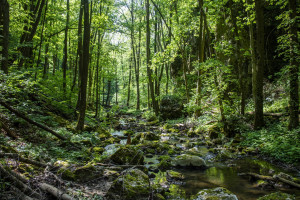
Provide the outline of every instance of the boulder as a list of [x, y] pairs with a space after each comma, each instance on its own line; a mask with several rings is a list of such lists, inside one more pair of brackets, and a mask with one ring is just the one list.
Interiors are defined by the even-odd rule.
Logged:
[[115, 163], [121, 165], [143, 165], [144, 163], [144, 158], [143, 153], [139, 148], [134, 146], [127, 145], [119, 149], [112, 155], [111, 154], [110, 160]]
[[198, 156], [196, 156], [185, 154], [183, 154], [176, 157], [175, 158], [172, 162], [172, 165], [175, 167], [183, 167], [200, 168], [206, 168], [206, 164], [205, 160]]
[[171, 170], [169, 170], [166, 172], [166, 176], [167, 180], [171, 182], [176, 181], [180, 181], [184, 180], [184, 175], [178, 172]]
[[160, 109], [161, 117], [164, 119], [174, 119], [179, 118], [182, 116], [183, 112], [183, 106], [182, 101], [178, 96], [170, 95], [165, 95], [167, 96], [163, 96], [160, 103]]
[[292, 195], [286, 193], [278, 192], [274, 192], [276, 193], [272, 193], [259, 198], [257, 199], [260, 200], [295, 200], [296, 198]]
[[225, 188], [221, 187], [216, 187], [218, 188], [208, 189], [204, 189], [198, 192], [197, 197], [197, 198], [193, 200], [211, 200], [215, 199], [220, 200], [238, 200], [237, 196], [235, 195], [231, 192]]
[[107, 194], [105, 197], [110, 200], [135, 200], [133, 199], [145, 200], [149, 198], [150, 185], [149, 178], [145, 173], [138, 169], [130, 169], [122, 172], [120, 176], [114, 181]]

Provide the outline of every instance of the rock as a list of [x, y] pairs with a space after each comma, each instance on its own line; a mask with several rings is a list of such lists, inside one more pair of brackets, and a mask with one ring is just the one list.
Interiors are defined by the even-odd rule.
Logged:
[[160, 109], [161, 117], [164, 119], [174, 119], [179, 118], [182, 116], [183, 112], [183, 106], [182, 101], [180, 98], [180, 97], [172, 95], [165, 95], [167, 96], [163, 96], [160, 103]]
[[153, 141], [154, 140], [159, 140], [160, 138], [158, 135], [152, 132], [148, 132], [144, 133], [144, 139], [147, 140]]
[[215, 200], [213, 199], [220, 200], [238, 200], [237, 196], [235, 195], [231, 192], [225, 188], [221, 187], [216, 187], [218, 188], [208, 189], [204, 189], [199, 192], [198, 191], [197, 198], [193, 200]]
[[101, 139], [103, 139], [111, 137], [111, 134], [105, 129], [101, 127], [98, 127], [96, 130], [97, 134], [98, 132], [98, 137]]
[[112, 155], [111, 154], [110, 160], [117, 164], [124, 165], [143, 165], [144, 163], [144, 158], [143, 153], [139, 148], [134, 146], [127, 145], [119, 149]]
[[93, 179], [91, 178], [96, 178], [102, 175], [100, 174], [102, 173], [96, 173], [96, 169], [93, 165], [89, 164], [78, 168], [74, 170], [75, 179], [79, 182], [83, 182]]
[[93, 152], [101, 154], [106, 150], [102, 147], [93, 147], [88, 150], [91, 152]]
[[213, 124], [215, 125], [211, 125], [208, 129], [208, 134], [210, 139], [214, 139], [218, 138], [220, 130], [220, 128], [216, 125], [218, 124]]
[[295, 200], [296, 198], [292, 195], [286, 193], [278, 192], [274, 192], [276, 193], [272, 193], [259, 198], [257, 199], [260, 200]]
[[175, 167], [184, 167], [201, 168], [206, 168], [206, 162], [201, 158], [200, 157], [186, 154], [183, 154], [178, 156], [172, 161], [172, 165]]
[[168, 170], [166, 173], [167, 180], [170, 181], [182, 181], [184, 179], [184, 175], [178, 172], [172, 170]]
[[130, 169], [122, 172], [122, 174], [114, 181], [107, 194], [105, 197], [110, 200], [134, 200], [132, 199], [146, 200], [149, 198], [149, 194], [150, 186], [149, 178], [145, 173], [140, 170], [136, 169]]
[[171, 160], [170, 156], [166, 155], [164, 156], [160, 156], [158, 160], [160, 161], [157, 166], [159, 170], [160, 169], [162, 171], [166, 171], [166, 170], [171, 168], [172, 164], [171, 166]]
[[227, 150], [221, 150], [216, 157], [217, 160], [226, 160], [235, 158], [235, 154], [232, 153]]
[[70, 169], [66, 168], [62, 167], [64, 168], [60, 168], [57, 172], [57, 173], [61, 178], [65, 180], [74, 181], [75, 179], [75, 175]]

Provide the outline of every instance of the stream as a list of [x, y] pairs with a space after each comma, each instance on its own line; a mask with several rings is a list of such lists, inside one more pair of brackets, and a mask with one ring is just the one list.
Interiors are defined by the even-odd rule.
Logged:
[[[280, 172], [283, 172], [291, 175], [295, 177], [300, 177], [300, 173], [291, 172], [276, 166], [264, 160], [258, 159], [254, 157], [244, 156], [238, 156], [233, 159], [226, 159], [221, 161], [217, 161], [214, 159], [217, 155], [211, 152], [207, 146], [203, 145], [199, 145], [198, 138], [192, 138], [174, 133], [158, 130], [157, 127], [151, 127], [146, 130], [160, 134], [160, 138], [159, 142], [173, 145], [181, 149], [180, 153], [193, 153], [193, 155], [200, 155], [207, 163], [209, 167], [206, 169], [201, 170], [181, 168], [172, 168], [175, 172], [180, 172], [185, 177], [182, 181], [173, 183], [166, 180], [166, 172], [160, 172], [156, 174], [156, 177], [151, 179], [152, 182], [165, 182], [170, 191], [173, 195], [171, 199], [183, 199], [181, 200], [193, 199], [198, 192], [202, 189], [206, 189], [218, 187], [222, 187], [226, 188], [236, 195], [239, 200], [254, 200], [267, 194], [279, 191], [295, 195], [296, 199], [300, 199], [300, 191], [295, 188], [286, 188], [280, 185], [273, 187], [268, 185], [263, 188], [256, 182], [247, 177], [238, 175], [241, 173], [253, 172], [259, 174], [268, 174], [271, 176]], [[117, 149], [126, 144], [126, 137], [123, 130], [112, 131], [112, 136], [119, 138], [121, 140], [120, 144], [116, 144], [108, 145], [104, 154], [110, 155], [114, 153]], [[160, 162], [158, 159], [160, 155], [150, 154], [148, 153], [144, 155], [145, 159], [145, 165], [148, 169], [152, 166], [156, 166]], [[171, 156], [172, 159], [177, 154]]]

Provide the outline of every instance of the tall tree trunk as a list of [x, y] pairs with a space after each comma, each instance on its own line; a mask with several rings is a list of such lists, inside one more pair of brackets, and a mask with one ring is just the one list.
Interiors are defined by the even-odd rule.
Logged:
[[257, 63], [254, 69], [253, 70], [253, 94], [255, 107], [254, 126], [255, 129], [259, 129], [264, 125], [263, 110], [263, 84], [264, 62], [264, 53], [265, 55], [264, 48], [264, 21], [263, 4], [263, 0], [255, 0], [256, 22], [256, 29], [257, 37], [256, 41], [257, 55]]
[[299, 72], [299, 64], [296, 59], [297, 55], [295, 51], [298, 46], [299, 48], [299, 44], [297, 36], [297, 18], [296, 20], [297, 14], [297, 4], [296, 0], [289, 0], [290, 20], [290, 21], [293, 20], [293, 22], [290, 22], [289, 30], [290, 42], [290, 68], [289, 72], [290, 86], [289, 105], [290, 103], [289, 110], [290, 117], [289, 119], [289, 123], [288, 127], [290, 130], [298, 127], [299, 125], [299, 80], [298, 76]]
[[8, 74], [8, 65], [9, 55], [8, 51], [9, 45], [9, 2], [8, 4], [7, 0], [1, 0], [0, 17], [0, 26], [2, 26], [3, 27], [0, 33], [3, 37], [1, 41], [2, 50], [2, 54], [1, 69], [2, 71], [3, 69], [4, 73]]
[[66, 95], [66, 72], [67, 68], [68, 52], [68, 37], [69, 21], [69, 0], [67, 0], [67, 8], [66, 25], [65, 32], [64, 45], [64, 49], [63, 51], [64, 53], [62, 65], [63, 71], [63, 90], [65, 97]]
[[130, 90], [131, 86], [131, 69], [132, 65], [131, 67], [132, 63], [132, 59], [130, 59], [129, 72], [128, 85], [127, 100], [127, 107], [129, 107], [130, 103], [130, 94], [131, 88]]
[[[79, 66], [78, 81], [78, 86], [80, 86], [81, 82], [81, 78], [83, 71], [82, 72], [83, 66], [83, 54], [82, 47], [83, 49], [82, 36], [82, 30], [83, 12], [83, 0], [81, 0], [80, 13], [79, 13], [78, 30], [78, 44], [77, 53], [79, 57], [78, 66]], [[78, 98], [77, 101], [76, 110], [79, 110], [80, 105], [81, 101], [81, 89], [79, 88]], [[76, 83], [76, 80], [75, 81]]]
[[158, 115], [159, 112], [157, 103], [155, 98], [153, 81], [152, 79], [152, 75], [153, 73], [150, 67], [151, 63], [150, 62], [150, 9], [149, 0], [146, 0], [146, 48], [147, 72], [148, 77], [149, 81], [149, 86], [152, 102], [153, 108], [156, 115]]
[[110, 100], [111, 86], [111, 80], [108, 80], [108, 86], [107, 95], [106, 102], [106, 106], [109, 106], [110, 104]]
[[86, 105], [87, 87], [88, 72], [89, 66], [89, 53], [90, 33], [89, 13], [89, 1], [87, 0], [81, 0], [83, 1], [84, 9], [84, 31], [83, 50], [83, 62], [81, 80], [80, 92], [81, 96], [80, 100], [81, 100], [79, 107], [79, 117], [76, 129], [79, 130], [83, 130], [84, 126], [84, 121], [86, 109]]
[[96, 100], [95, 105], [96, 103], [95, 118], [97, 118], [98, 117], [99, 105], [100, 104], [99, 99], [99, 83], [102, 81], [99, 81], [99, 70], [100, 54], [100, 32], [99, 30], [98, 37], [98, 44], [97, 53], [96, 74]]
[[[200, 24], [199, 37], [199, 41], [198, 56], [199, 64], [203, 62], [204, 60], [204, 56], [205, 38], [205, 30], [204, 19], [204, 15], [203, 0], [198, 0], [199, 5], [200, 9]], [[200, 68], [197, 73], [198, 73], [197, 84], [197, 98], [196, 100], [197, 108], [195, 113], [196, 117], [199, 117], [201, 113], [201, 100], [202, 82], [201, 78], [202, 72], [202, 71]]]

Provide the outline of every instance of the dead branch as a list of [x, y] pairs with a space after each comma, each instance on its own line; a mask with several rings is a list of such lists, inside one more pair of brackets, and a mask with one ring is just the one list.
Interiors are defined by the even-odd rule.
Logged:
[[300, 188], [300, 184], [294, 182], [283, 178], [276, 175], [273, 177], [281, 181], [282, 182], [297, 188]]
[[56, 132], [52, 130], [48, 127], [39, 123], [36, 122], [30, 119], [23, 114], [18, 111], [14, 109], [10, 106], [4, 102], [0, 100], [0, 105], [4, 106], [6, 108], [10, 111], [14, 113], [19, 117], [20, 117], [30, 123], [50, 133], [58, 138], [62, 140], [67, 140], [67, 138], [63, 137], [65, 136], [62, 136]]
[[239, 175], [243, 176], [247, 175], [256, 178], [254, 179], [259, 179], [263, 180], [272, 181], [277, 182], [275, 181], [280, 181], [294, 187], [299, 188], [300, 188], [300, 184], [298, 184], [294, 182], [283, 178], [276, 175], [272, 176], [274, 177], [262, 175], [254, 173], [240, 173]]
[[11, 131], [9, 127], [5, 124], [4, 120], [0, 117], [0, 129], [3, 128], [4, 130], [7, 134], [7, 135], [13, 139], [17, 139], [19, 137], [12, 131]]
[[72, 200], [73, 198], [67, 194], [58, 189], [51, 185], [45, 183], [41, 183], [39, 186], [40, 188], [46, 192], [47, 192], [54, 196], [58, 199], [67, 200]]
[[2, 158], [6, 157], [14, 159], [19, 161], [22, 162], [29, 164], [30, 164], [40, 167], [47, 167], [48, 165], [44, 163], [39, 162], [32, 160], [24, 158], [17, 154], [13, 153], [0, 153], [0, 158]]
[[10, 169], [5, 169], [0, 163], [0, 174], [5, 176], [2, 176], [6, 178], [13, 184], [11, 185], [14, 185], [22, 192], [29, 196], [31, 196], [38, 199], [42, 199], [41, 195], [40, 195], [36, 192], [33, 190], [19, 179], [15, 176], [13, 176], [15, 175], [8, 170]]

